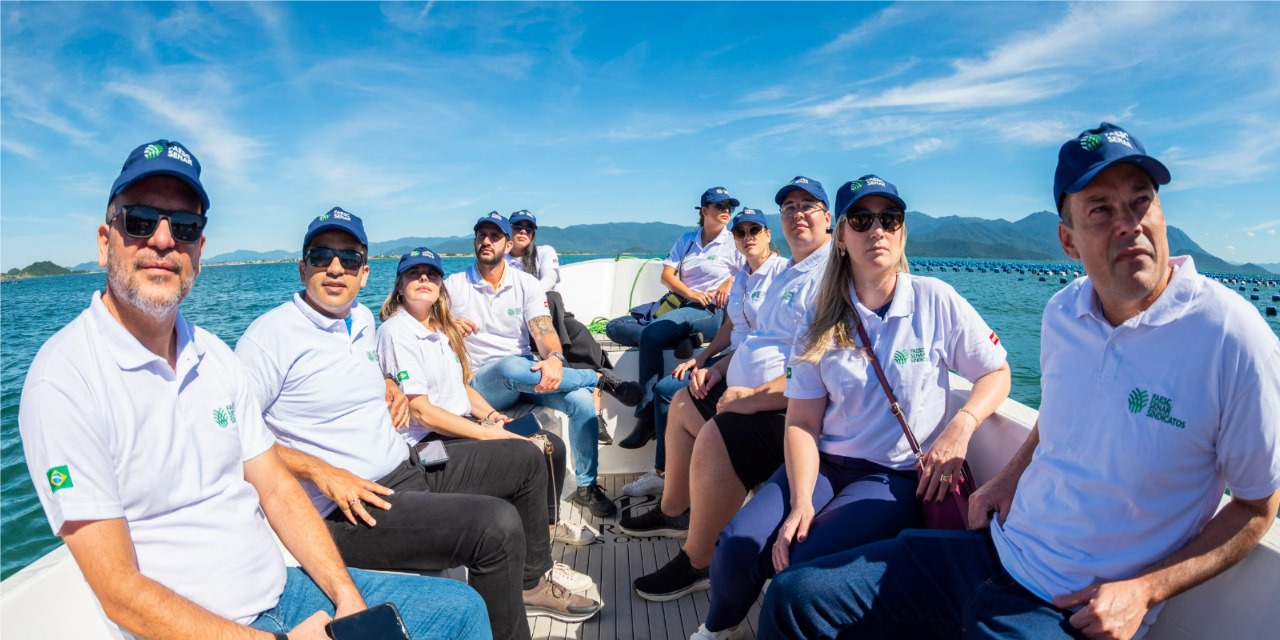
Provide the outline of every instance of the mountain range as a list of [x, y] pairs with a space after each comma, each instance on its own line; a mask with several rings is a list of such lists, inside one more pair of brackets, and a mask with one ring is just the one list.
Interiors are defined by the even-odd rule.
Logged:
[[[1048, 211], [1035, 212], [1017, 221], [954, 216], [936, 217], [913, 211], [908, 214], [908, 256], [990, 259], [1046, 260], [1067, 261], [1058, 239], [1058, 215]], [[561, 253], [616, 254], [666, 254], [678, 236], [692, 228], [668, 223], [614, 222], [563, 227], [541, 226], [538, 231], [538, 244], [554, 246]], [[1233, 265], [1209, 253], [1177, 227], [1169, 226], [1167, 233], [1172, 255], [1193, 255], [1198, 269], [1204, 272], [1243, 273], [1265, 275], [1280, 273], [1280, 265], [1272, 265], [1273, 271], [1251, 263]], [[370, 243], [370, 255], [398, 256], [414, 248], [426, 246], [442, 254], [472, 254], [472, 239], [470, 235], [443, 237], [409, 237]], [[300, 252], [281, 250], [263, 252], [239, 250], [206, 258], [204, 263], [248, 262], [298, 259]], [[765, 215], [770, 227], [775, 230], [774, 245], [785, 254], [786, 244], [782, 237], [780, 215]], [[71, 267], [75, 270], [99, 270], [95, 261]]]

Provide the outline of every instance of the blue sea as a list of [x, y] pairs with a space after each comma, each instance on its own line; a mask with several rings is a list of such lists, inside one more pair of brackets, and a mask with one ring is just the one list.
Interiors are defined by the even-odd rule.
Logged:
[[[2, 371], [2, 400], [0, 404], [0, 515], [0, 576], [7, 577], [60, 544], [50, 531], [33, 489], [23, 455], [17, 422], [20, 395], [28, 366], [42, 343], [87, 307], [93, 292], [105, 288], [104, 274], [83, 274], [23, 280], [4, 284], [0, 291], [0, 364]], [[950, 283], [976, 307], [1007, 348], [1013, 375], [1012, 398], [1036, 408], [1040, 399], [1038, 360], [1040, 317], [1046, 301], [1063, 286], [1060, 275], [1046, 276], [1044, 281], [1030, 270], [1047, 268], [1037, 263], [1008, 264], [1010, 271], [948, 266], [944, 269], [938, 261], [913, 261], [913, 268], [918, 274], [937, 276]], [[296, 263], [211, 266], [204, 268], [182, 310], [189, 319], [220, 337], [232, 346], [254, 318], [287, 299], [299, 286]], [[394, 280], [394, 260], [373, 260], [370, 281], [359, 300], [377, 310]], [[1271, 299], [1280, 289], [1263, 287], [1255, 304], [1261, 313], [1266, 306], [1280, 306]], [[450, 273], [469, 266], [471, 258], [449, 258], [443, 262]], [[603, 256], [561, 256], [565, 264]], [[1280, 336], [1280, 318], [1271, 317], [1266, 319]], [[1252, 284], [1241, 295], [1254, 294]], [[1018, 274], [1019, 265], [1027, 272]]]

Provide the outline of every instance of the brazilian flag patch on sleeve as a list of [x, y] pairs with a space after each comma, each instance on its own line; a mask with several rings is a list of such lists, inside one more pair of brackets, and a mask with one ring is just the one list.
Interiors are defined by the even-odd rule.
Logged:
[[52, 492], [56, 492], [62, 489], [67, 489], [75, 486], [67, 465], [62, 466], [54, 467], [47, 471], [47, 476]]

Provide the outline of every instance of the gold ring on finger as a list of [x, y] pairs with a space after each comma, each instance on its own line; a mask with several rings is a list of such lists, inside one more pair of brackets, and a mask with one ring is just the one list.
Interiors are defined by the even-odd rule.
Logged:
[[952, 474], [941, 474], [940, 478], [942, 482], [950, 484], [953, 478]]

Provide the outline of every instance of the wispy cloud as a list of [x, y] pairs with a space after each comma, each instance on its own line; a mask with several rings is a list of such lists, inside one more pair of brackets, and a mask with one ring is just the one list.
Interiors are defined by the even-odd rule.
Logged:
[[834, 40], [818, 49], [817, 54], [826, 55], [843, 52], [855, 47], [866, 43], [882, 32], [886, 32], [908, 21], [910, 16], [900, 5], [891, 5], [842, 33]]
[[1240, 123], [1230, 135], [1207, 138], [1204, 144], [1216, 146], [1209, 149], [1192, 149], [1184, 145], [1170, 148], [1163, 159], [1170, 167], [1175, 179], [1169, 186], [1169, 191], [1179, 191], [1215, 185], [1243, 184], [1253, 182], [1273, 174], [1280, 151], [1280, 138], [1275, 135], [1280, 122], [1251, 118], [1246, 122]]

